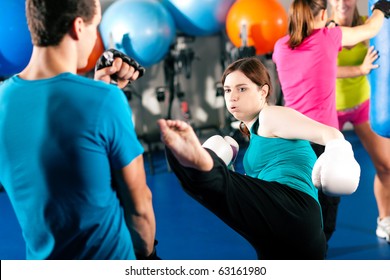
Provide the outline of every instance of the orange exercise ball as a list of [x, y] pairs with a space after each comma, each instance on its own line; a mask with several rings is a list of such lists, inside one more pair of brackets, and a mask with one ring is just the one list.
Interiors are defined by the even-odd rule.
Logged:
[[77, 70], [77, 73], [80, 74], [84, 74], [94, 69], [96, 63], [99, 57], [101, 56], [105, 49], [104, 50], [104, 45], [99, 31], [97, 31], [97, 39], [93, 49], [88, 59], [87, 65], [83, 68]]
[[277, 40], [287, 34], [288, 22], [288, 18], [287, 13], [283, 6], [276, 0], [237, 0], [231, 7], [228, 12], [226, 20], [226, 29], [227, 35], [232, 43], [237, 47], [244, 47], [241, 35], [243, 29], [242, 26], [246, 26], [247, 41], [245, 45], [255, 47], [257, 55], [265, 54], [273, 51], [274, 45]]

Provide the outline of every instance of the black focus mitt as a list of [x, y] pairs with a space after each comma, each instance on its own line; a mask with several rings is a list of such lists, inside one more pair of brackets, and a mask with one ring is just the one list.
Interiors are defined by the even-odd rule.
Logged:
[[[146, 69], [137, 62], [137, 61], [123, 53], [115, 49], [109, 49], [105, 51], [104, 51], [97, 61], [95, 67], [95, 71], [99, 70], [106, 67], [110, 67], [113, 63], [114, 59], [118, 57], [122, 59], [123, 61], [124, 62], [131, 66], [137, 71], [139, 71], [139, 77], [137, 78], [141, 78], [145, 73]], [[115, 81], [119, 80], [118, 79], [117, 75], [115, 73], [110, 76]]]

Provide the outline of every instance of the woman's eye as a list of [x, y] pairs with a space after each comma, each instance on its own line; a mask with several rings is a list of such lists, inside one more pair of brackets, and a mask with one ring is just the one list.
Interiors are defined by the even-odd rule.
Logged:
[[239, 92], [242, 92], [246, 91], [246, 88], [239, 88]]

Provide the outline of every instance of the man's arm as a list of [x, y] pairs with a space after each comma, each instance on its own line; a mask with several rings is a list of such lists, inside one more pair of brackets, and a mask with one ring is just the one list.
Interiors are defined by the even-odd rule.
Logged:
[[152, 194], [146, 182], [146, 177], [144, 167], [143, 155], [137, 157], [129, 164], [120, 170], [117, 171], [113, 174], [119, 197], [123, 206], [125, 215], [126, 223], [130, 231], [136, 254], [139, 256], [147, 257], [153, 253], [156, 229], [156, 226], [154, 212], [152, 204]]

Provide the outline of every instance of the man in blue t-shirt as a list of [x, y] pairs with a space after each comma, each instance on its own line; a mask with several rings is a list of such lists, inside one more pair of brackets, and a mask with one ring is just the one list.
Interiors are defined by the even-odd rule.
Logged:
[[[136, 136], [131, 117], [132, 112], [121, 89], [139, 76], [139, 71], [117, 57], [111, 66], [95, 72], [95, 81], [77, 75], [77, 70], [86, 66], [97, 37], [97, 27], [101, 19], [101, 9], [99, 0], [46, 0], [38, 1], [26, 0], [26, 10], [29, 27], [34, 47], [30, 62], [21, 72], [5, 81], [0, 87], [0, 185], [4, 186], [17, 216], [26, 243], [27, 259], [135, 259], [135, 255], [146, 258], [154, 251], [155, 229], [155, 220], [150, 190], [147, 185], [143, 162], [143, 149]], [[118, 75], [118, 87], [110, 84], [112, 73]]]

